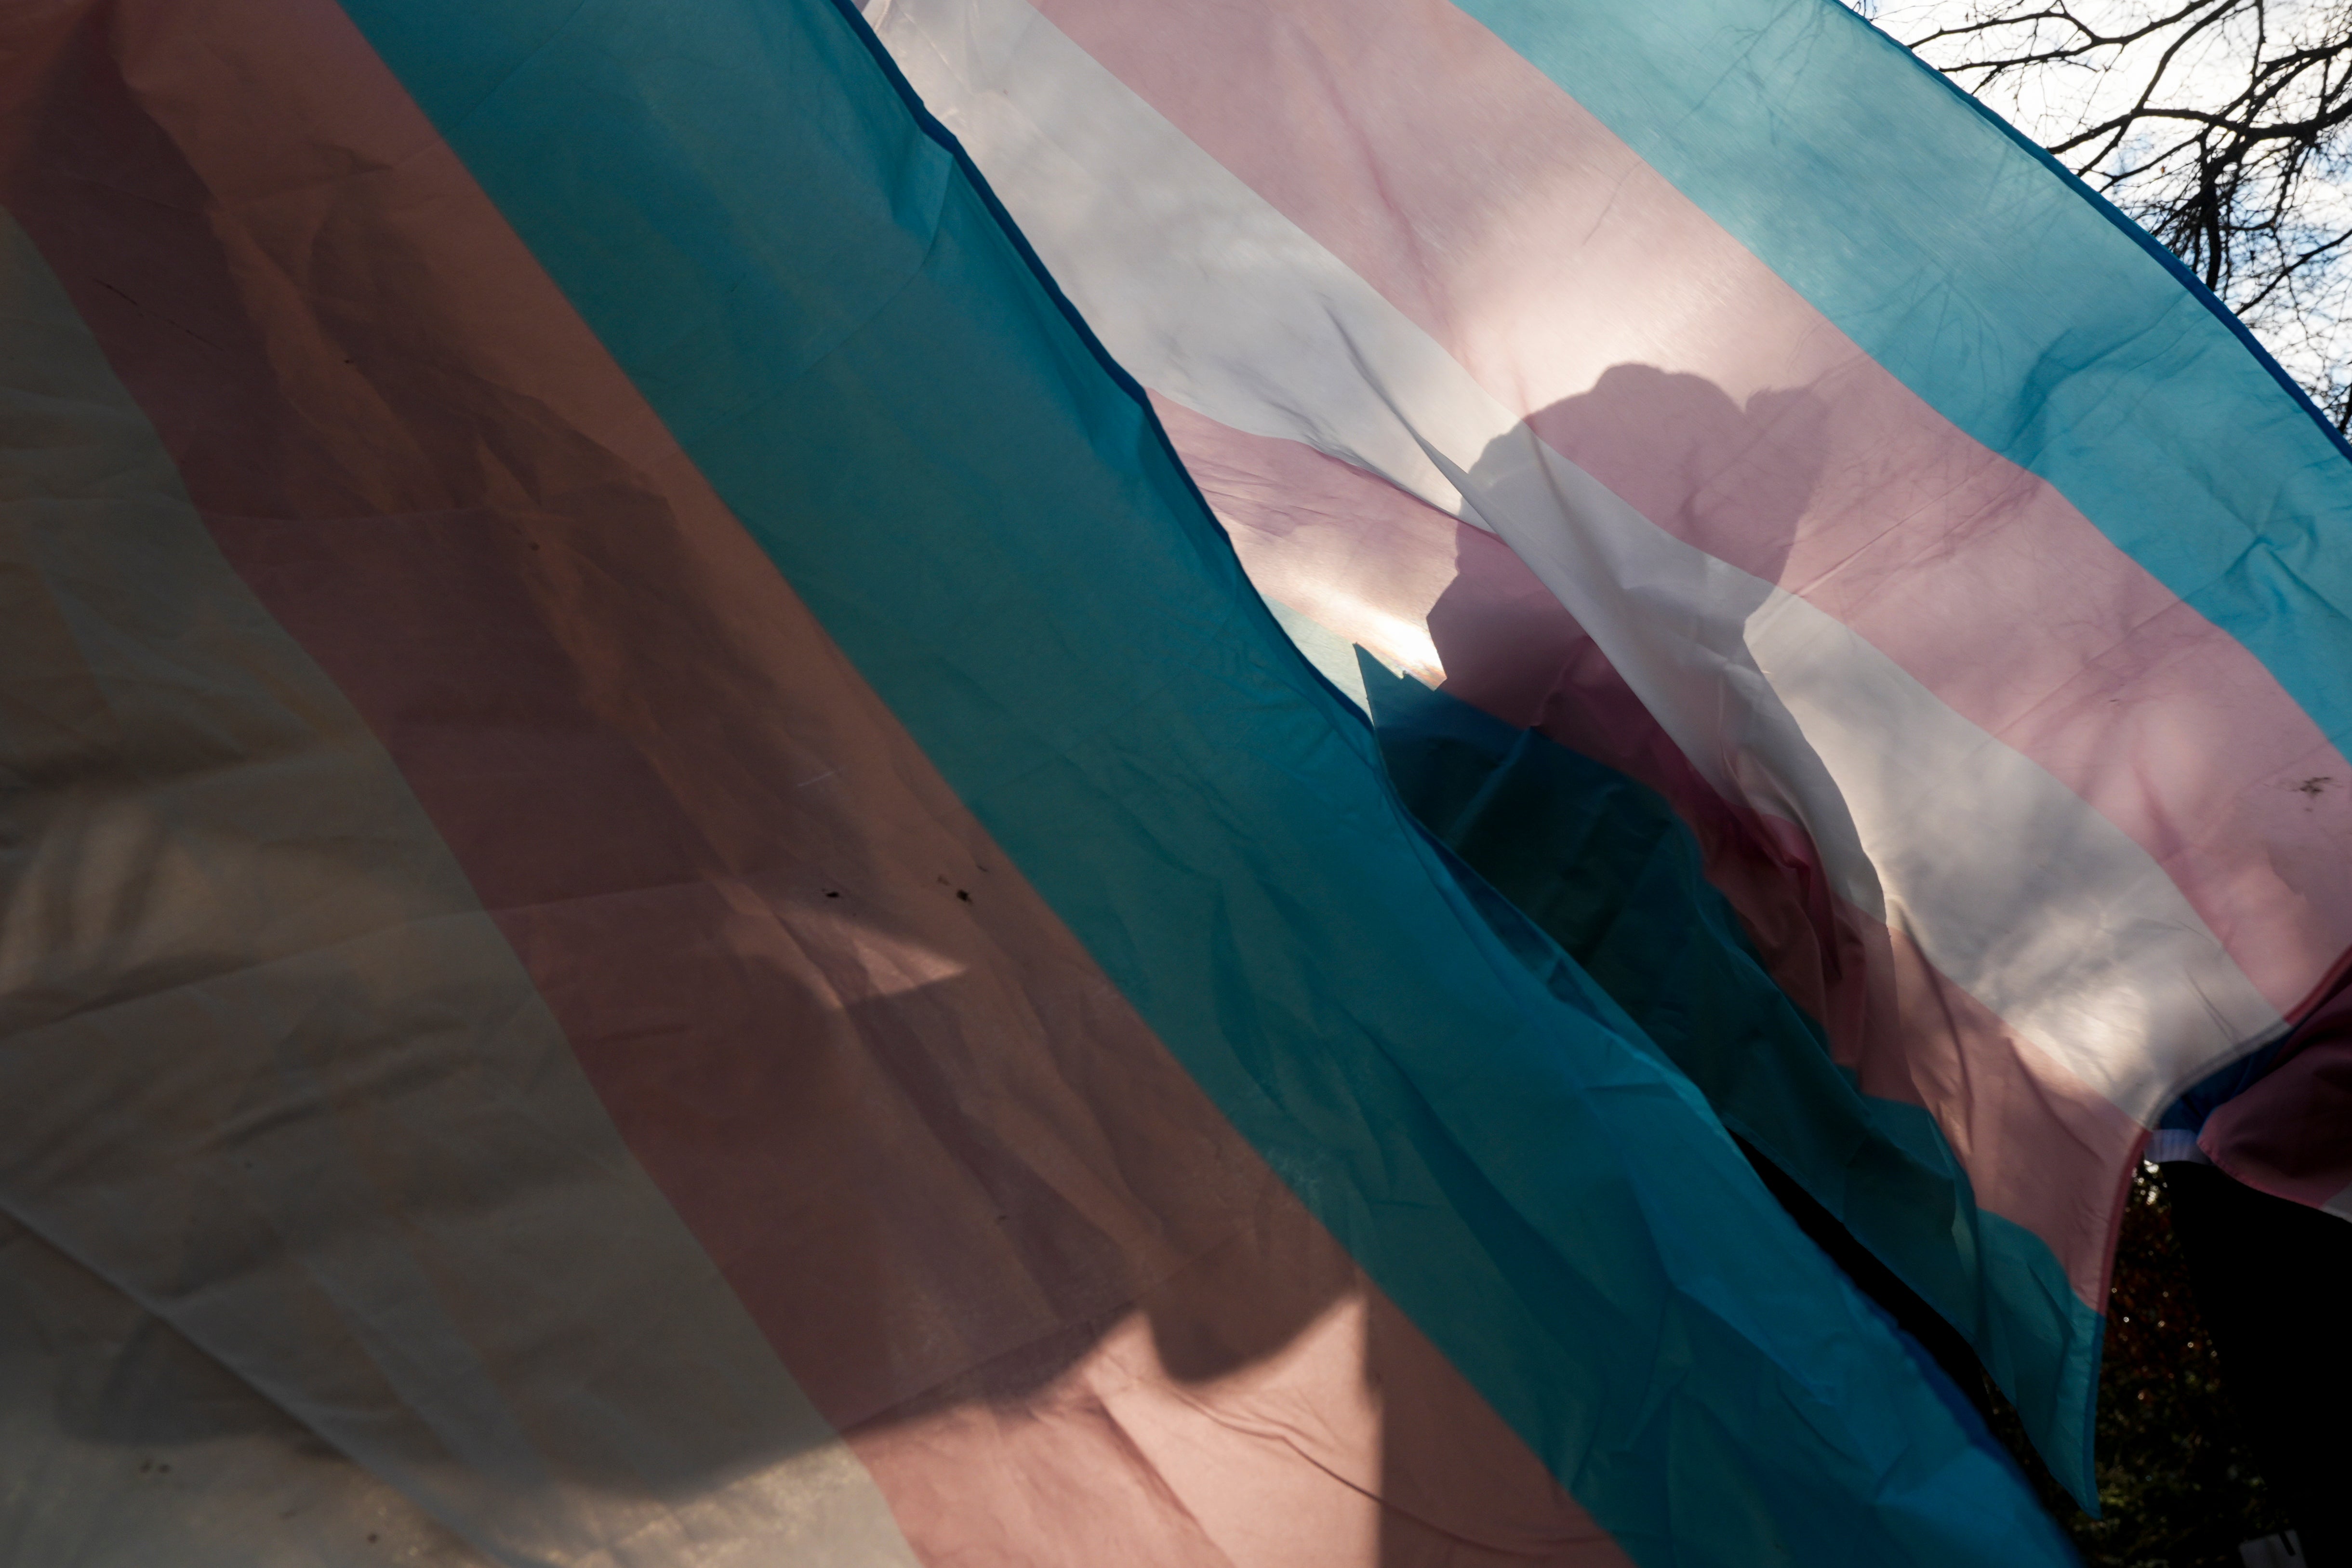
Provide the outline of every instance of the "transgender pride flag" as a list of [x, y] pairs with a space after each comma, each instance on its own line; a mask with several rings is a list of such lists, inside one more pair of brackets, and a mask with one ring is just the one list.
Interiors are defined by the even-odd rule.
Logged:
[[10, 1564], [539, 1564], [574, 1568], [1400, 1568], [1404, 1565], [2062, 1564], [2065, 1546], [1981, 1428], [1770, 1200], [1702, 1097], [1608, 995], [1419, 828], [1390, 784], [1379, 739], [1284, 637], [1151, 415], [845, 7], [807, 0], [40, 0], [0, 16], [0, 1539]]
[[[1596, 970], [1615, 900], [1646, 910], [1648, 950], [1610, 952], [1611, 989], [1696, 1078], [1730, 1125], [1797, 1178], [1968, 1335], [2063, 1479], [2088, 1497], [2090, 1415], [2112, 1244], [2131, 1169], [2159, 1118], [2179, 1128], [2261, 1066], [2272, 1074], [2204, 1125], [2210, 1154], [2245, 1182], [2352, 1216], [2352, 1073], [2326, 1026], [2287, 1038], [2341, 980], [2352, 922], [2352, 469], [2343, 447], [2218, 305], [2140, 234], [1943, 82], [1831, 0], [873, 0], [866, 15], [922, 100], [961, 142], [1076, 310], [1143, 386], [1265, 597], [1413, 757], [1435, 746], [1486, 782], [1399, 776], [1427, 820]], [[1345, 655], [1349, 643], [1479, 711], [1449, 717]], [[1529, 761], [1511, 727], [1531, 728], [1604, 768]], [[1727, 951], [1677, 954], [1711, 921]], [[1699, 970], [1715, 1012], [1688, 1016]]]
[[2303, 1015], [2346, 942], [2334, 644], [2317, 550], [2345, 461], [2201, 303], [2102, 216], [1835, 9], [1676, 7], [850, 5], [819, 0], [32, 0], [0, 22], [0, 1559], [44, 1563], [1303, 1568], [2062, 1564], [2066, 1547], [1962, 1401], [1791, 1225], [1725, 1130], [1761, 1143], [1963, 1324], [2078, 1486], [2114, 1199], [2149, 1120]]

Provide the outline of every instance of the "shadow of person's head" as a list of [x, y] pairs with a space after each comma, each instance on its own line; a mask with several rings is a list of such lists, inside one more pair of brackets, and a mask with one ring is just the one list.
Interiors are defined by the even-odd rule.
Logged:
[[1738, 401], [1710, 379], [1639, 363], [1621, 363], [1607, 370], [1589, 391], [1558, 401], [1530, 416], [1527, 423], [1548, 446], [1591, 475], [1658, 527], [1768, 583], [1780, 581], [1807, 510], [1814, 501], [1826, 458], [1828, 411], [1821, 397], [1803, 388], [1766, 389]]

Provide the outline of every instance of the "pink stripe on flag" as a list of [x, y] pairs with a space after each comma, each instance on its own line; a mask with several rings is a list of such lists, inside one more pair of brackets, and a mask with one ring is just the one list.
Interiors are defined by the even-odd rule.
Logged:
[[2304, 1006], [2352, 936], [2352, 790], [2301, 791], [2312, 777], [2352, 778], [2352, 768], [2252, 655], [2172, 595], [2049, 486], [1975, 443], [1898, 382], [1526, 60], [1444, 0], [1291, 0], [1277, 7], [1216, 0], [1178, 8], [1133, 0], [1040, 0], [1039, 9], [1154, 108], [1444, 345], [1490, 393], [1657, 525], [1843, 619], [1962, 716], [2038, 763], [2135, 839], [2164, 868], [2255, 985], [2284, 1014]]

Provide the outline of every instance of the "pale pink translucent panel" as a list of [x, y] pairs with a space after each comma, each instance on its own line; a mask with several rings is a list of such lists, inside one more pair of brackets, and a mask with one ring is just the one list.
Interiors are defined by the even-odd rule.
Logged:
[[2250, 653], [2184, 605], [2041, 480], [1976, 444], [1902, 385], [1533, 67], [1444, 0], [1295, 0], [1166, 6], [1138, 0], [1043, 0], [1039, 9], [1195, 142], [1429, 332], [1549, 443], [1667, 531], [1806, 599], [1853, 626], [1951, 708], [2046, 769], [2149, 851], [2272, 1005], [2291, 1013], [2352, 941], [2352, 769]]

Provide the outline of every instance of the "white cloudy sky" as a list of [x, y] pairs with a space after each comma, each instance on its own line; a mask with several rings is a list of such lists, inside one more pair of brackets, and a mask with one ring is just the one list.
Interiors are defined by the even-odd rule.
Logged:
[[[2043, 144], [2053, 144], [2125, 109], [2146, 87], [2176, 33], [2169, 31], [2128, 49], [2099, 51], [2079, 65], [2037, 68], [1994, 83], [1980, 93], [1987, 102]], [[2246, 319], [2292, 373], [2310, 385], [2352, 382], [2352, 254], [2347, 265], [2311, 277], [2294, 300], [2278, 293], [2245, 310]], [[2256, 19], [2249, 15], [2181, 50], [2164, 68], [2163, 100], [2184, 108], [2216, 108], [2244, 86]], [[1978, 17], [2053, 9], [2048, 0], [1848, 0], [1891, 36], [1910, 43]], [[2343, 29], [2352, 17], [2347, 0], [2269, 0], [2266, 17], [2273, 39]], [[2072, 14], [2105, 34], [2124, 33], [2151, 16], [2181, 8], [2181, 0], [2071, 0]], [[2337, 233], [2352, 227], [2352, 178], [2316, 182], [2305, 194], [2300, 208], [2317, 227]], [[1920, 51], [1937, 66], [2017, 51], [2028, 36], [2015, 27], [2000, 35], [1927, 43]], [[2154, 143], [2144, 139], [2120, 149], [2103, 167], [2115, 172], [2144, 160]], [[2251, 290], [2224, 289], [2233, 303], [2248, 304]], [[2074, 36], [2046, 22], [2045, 42]], [[2112, 193], [2128, 208], [2129, 189]]]

